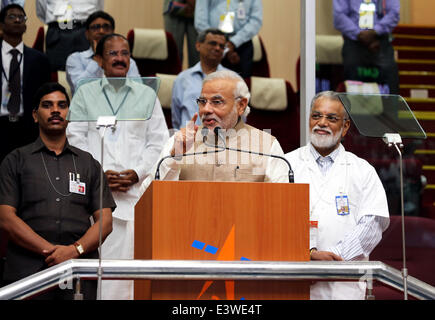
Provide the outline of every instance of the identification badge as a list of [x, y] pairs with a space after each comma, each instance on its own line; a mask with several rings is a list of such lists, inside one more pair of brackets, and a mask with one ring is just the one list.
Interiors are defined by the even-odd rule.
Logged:
[[72, 193], [83, 195], [87, 194], [86, 193], [86, 185], [84, 182], [80, 182], [80, 176], [79, 174], [69, 173], [70, 178], [69, 181], [69, 192]]
[[237, 12], [237, 18], [241, 20], [244, 20], [246, 17], [246, 12], [245, 7], [243, 3], [243, 1], [239, 1], [239, 4]]
[[86, 194], [86, 187], [85, 183], [76, 181], [70, 181], [70, 188], [69, 192], [77, 194], [84, 195]]
[[310, 235], [309, 248], [317, 248], [318, 230], [318, 221], [316, 221], [310, 220], [310, 229], [309, 233]]
[[337, 196], [336, 197], [336, 202], [337, 214], [340, 215], [349, 215], [350, 211], [349, 209], [349, 205], [348, 196], [346, 195], [341, 194]]
[[359, 25], [360, 29], [373, 29], [374, 27], [374, 14], [376, 10], [376, 8], [375, 4], [370, 2], [371, 3], [363, 3], [360, 5], [359, 14], [360, 15], [359, 20]]
[[219, 29], [220, 30], [225, 33], [233, 33], [234, 31], [234, 23], [235, 13], [233, 12], [228, 12], [224, 15], [223, 15], [220, 16]]

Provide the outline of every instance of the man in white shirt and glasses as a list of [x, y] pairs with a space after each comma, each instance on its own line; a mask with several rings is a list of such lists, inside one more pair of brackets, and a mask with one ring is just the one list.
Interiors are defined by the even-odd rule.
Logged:
[[[310, 254], [311, 260], [335, 261], [368, 261], [369, 255], [382, 238], [382, 234], [389, 225], [389, 215], [386, 195], [382, 184], [375, 170], [368, 162], [345, 150], [341, 142], [347, 133], [350, 126], [350, 119], [337, 93], [328, 91], [318, 93], [312, 100], [309, 124], [310, 132], [310, 144], [286, 154], [286, 158], [291, 164], [294, 171], [296, 183], [310, 183], [310, 221], [317, 221], [317, 228], [312, 228], [310, 240]], [[311, 299], [344, 299], [348, 300], [365, 298], [365, 282], [318, 282], [311, 286]]]

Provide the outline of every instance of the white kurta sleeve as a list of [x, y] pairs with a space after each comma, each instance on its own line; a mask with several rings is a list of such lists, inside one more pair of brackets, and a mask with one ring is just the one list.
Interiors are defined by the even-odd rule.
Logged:
[[[287, 183], [289, 182], [288, 175], [288, 167], [285, 161], [281, 159], [277, 158], [270, 157], [267, 161], [267, 165], [265, 175], [265, 182], [270, 182]], [[283, 151], [277, 139], [274, 139], [270, 151], [271, 154], [280, 156], [284, 157]]]
[[142, 183], [146, 177], [150, 172], [152, 168], [159, 159], [162, 148], [168, 140], [169, 136], [168, 130], [165, 119], [159, 99], [156, 98], [152, 116], [148, 121], [148, 125], [146, 126], [145, 139], [145, 148], [140, 160], [136, 167], [132, 168], [137, 174], [139, 178], [139, 183]]

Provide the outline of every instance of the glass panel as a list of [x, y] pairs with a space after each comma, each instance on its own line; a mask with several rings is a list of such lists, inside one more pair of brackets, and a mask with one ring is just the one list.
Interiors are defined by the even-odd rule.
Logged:
[[116, 121], [131, 120], [147, 120], [151, 117], [159, 88], [160, 83], [160, 79], [154, 78], [94, 78], [81, 80], [72, 100], [68, 115], [67, 120], [72, 122], [77, 121], [87, 122], [92, 121], [97, 121], [100, 116], [116, 116]]
[[359, 94], [339, 93], [339, 97], [354, 123], [362, 135], [370, 137], [382, 137], [386, 133], [399, 133], [402, 138], [409, 138], [426, 139], [426, 134], [413, 114], [405, 100], [400, 95]]

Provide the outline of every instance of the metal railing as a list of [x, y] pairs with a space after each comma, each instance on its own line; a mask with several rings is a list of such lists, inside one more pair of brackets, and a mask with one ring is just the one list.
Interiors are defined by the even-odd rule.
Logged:
[[[301, 280], [334, 281], [340, 280], [367, 281], [375, 280], [395, 289], [403, 291], [403, 280], [401, 272], [383, 263], [375, 261], [359, 262], [328, 262], [320, 261], [298, 262], [256, 261], [207, 261], [185, 260], [102, 260], [103, 279], [115, 279], [170, 280]], [[79, 259], [67, 261], [4, 287], [0, 289], [0, 300], [25, 299], [55, 286], [62, 285], [74, 279], [97, 279], [97, 273], [99, 265], [98, 260], [91, 260]], [[418, 299], [435, 299], [435, 287], [408, 275], [408, 294]]]

